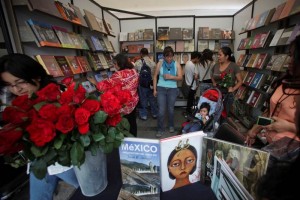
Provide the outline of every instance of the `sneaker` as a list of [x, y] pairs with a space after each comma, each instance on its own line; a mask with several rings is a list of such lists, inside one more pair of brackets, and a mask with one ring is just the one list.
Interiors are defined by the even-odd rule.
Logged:
[[162, 137], [163, 133], [162, 131], [158, 131], [156, 135], [157, 139], [158, 138]]
[[169, 130], [170, 133], [174, 133], [175, 129], [174, 131], [174, 127], [170, 127]]
[[145, 120], [147, 120], [147, 117], [145, 116], [141, 117], [140, 118], [140, 119]]

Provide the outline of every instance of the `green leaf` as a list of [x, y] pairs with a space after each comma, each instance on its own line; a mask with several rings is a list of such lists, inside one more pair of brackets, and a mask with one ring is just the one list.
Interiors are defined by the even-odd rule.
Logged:
[[122, 141], [116, 140], [115, 140], [114, 144], [114, 148], [117, 148], [121, 145]]
[[117, 130], [115, 127], [110, 127], [108, 131], [108, 133], [106, 137], [106, 142], [111, 143], [109, 142], [114, 142], [116, 136]]
[[35, 110], [39, 111], [42, 106], [48, 103], [45, 101], [40, 102], [38, 103], [33, 106], [35, 109]]
[[40, 157], [46, 154], [48, 150], [48, 146], [42, 148], [35, 146], [31, 146], [30, 150], [35, 157]]
[[54, 159], [57, 155], [56, 151], [53, 149], [51, 147], [47, 153], [43, 158], [43, 159], [46, 163], [51, 162], [50, 164], [55, 163]]
[[32, 171], [36, 178], [41, 179], [43, 179], [45, 176], [47, 172], [47, 166], [46, 162], [42, 159], [38, 159], [40, 160], [37, 160], [31, 164], [30, 170]]
[[66, 138], [66, 135], [62, 134], [59, 134], [59, 136], [55, 138], [54, 143], [54, 148], [56, 149], [60, 149], [63, 143], [65, 138]]
[[70, 154], [71, 152], [71, 161], [74, 166], [78, 166], [78, 167], [84, 162], [85, 156], [84, 152], [84, 148], [79, 142], [75, 142], [72, 146], [71, 150]]
[[89, 146], [91, 142], [89, 135], [81, 135], [79, 139], [80, 139], [81, 144], [85, 147]]
[[94, 144], [90, 146], [89, 150], [90, 150], [92, 155], [95, 156], [97, 153], [97, 151], [99, 147], [96, 147], [98, 146]]
[[120, 123], [123, 128], [127, 130], [130, 130], [130, 125], [127, 119], [126, 118], [122, 118], [121, 122]]
[[112, 152], [114, 145], [113, 143], [110, 143], [106, 144], [103, 148], [104, 153], [108, 153]]
[[115, 139], [119, 141], [122, 141], [124, 139], [124, 135], [120, 132], [116, 133]]
[[105, 139], [105, 137], [102, 133], [98, 133], [96, 134], [92, 134], [92, 137], [95, 142], [98, 142]]
[[94, 123], [97, 124], [104, 123], [108, 115], [103, 111], [99, 110], [99, 111], [95, 113], [94, 118]]

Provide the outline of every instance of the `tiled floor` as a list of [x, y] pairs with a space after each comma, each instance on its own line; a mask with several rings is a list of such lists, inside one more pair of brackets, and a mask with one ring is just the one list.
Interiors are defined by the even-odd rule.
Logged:
[[[157, 120], [150, 117], [146, 120], [142, 120], [138, 118], [137, 117], [138, 131], [138, 137], [143, 138], [156, 138], [155, 135], [157, 132]], [[170, 133], [167, 131], [165, 133], [161, 138], [164, 138], [169, 137], [175, 135], [180, 131], [182, 122], [185, 122], [185, 117], [184, 119], [183, 113], [186, 109], [183, 107], [176, 107], [175, 110], [175, 115], [174, 119], [175, 123], [175, 131], [174, 133]], [[54, 200], [68, 200], [73, 193], [74, 192], [74, 188], [63, 182], [61, 182], [57, 190], [57, 194], [54, 196]], [[13, 200], [28, 200], [29, 198], [29, 188], [27, 183], [26, 185], [21, 191], [17, 192], [14, 196], [9, 199]], [[165, 120], [166, 130], [169, 130], [168, 129], [167, 124], [167, 120]]]

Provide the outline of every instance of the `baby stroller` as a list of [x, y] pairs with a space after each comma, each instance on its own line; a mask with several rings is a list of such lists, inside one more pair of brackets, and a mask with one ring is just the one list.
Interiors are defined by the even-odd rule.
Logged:
[[[206, 133], [207, 133], [211, 136], [212, 136], [216, 133], [219, 123], [220, 118], [223, 110], [223, 100], [221, 91], [217, 88], [211, 88], [203, 92], [202, 96], [200, 96], [198, 103], [195, 109], [192, 114], [187, 116], [187, 121], [182, 124], [182, 129], [183, 131], [184, 127], [191, 123], [201, 123], [200, 129], [199, 130], [195, 130], [193, 131], [198, 131], [202, 130]], [[205, 124], [195, 116], [197, 112], [199, 112], [200, 107], [204, 102], [208, 103], [210, 106], [209, 114], [208, 119]]]

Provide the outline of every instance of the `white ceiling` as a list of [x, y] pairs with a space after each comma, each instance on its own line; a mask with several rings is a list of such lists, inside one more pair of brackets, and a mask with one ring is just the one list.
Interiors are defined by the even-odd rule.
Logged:
[[[207, 16], [233, 15], [242, 8], [253, 0], [95, 0], [98, 4], [104, 7], [116, 9], [121, 10], [148, 15], [155, 16], [167, 16], [184, 15]], [[119, 18], [125, 18], [138, 17], [140, 16], [120, 12], [110, 11]]]

